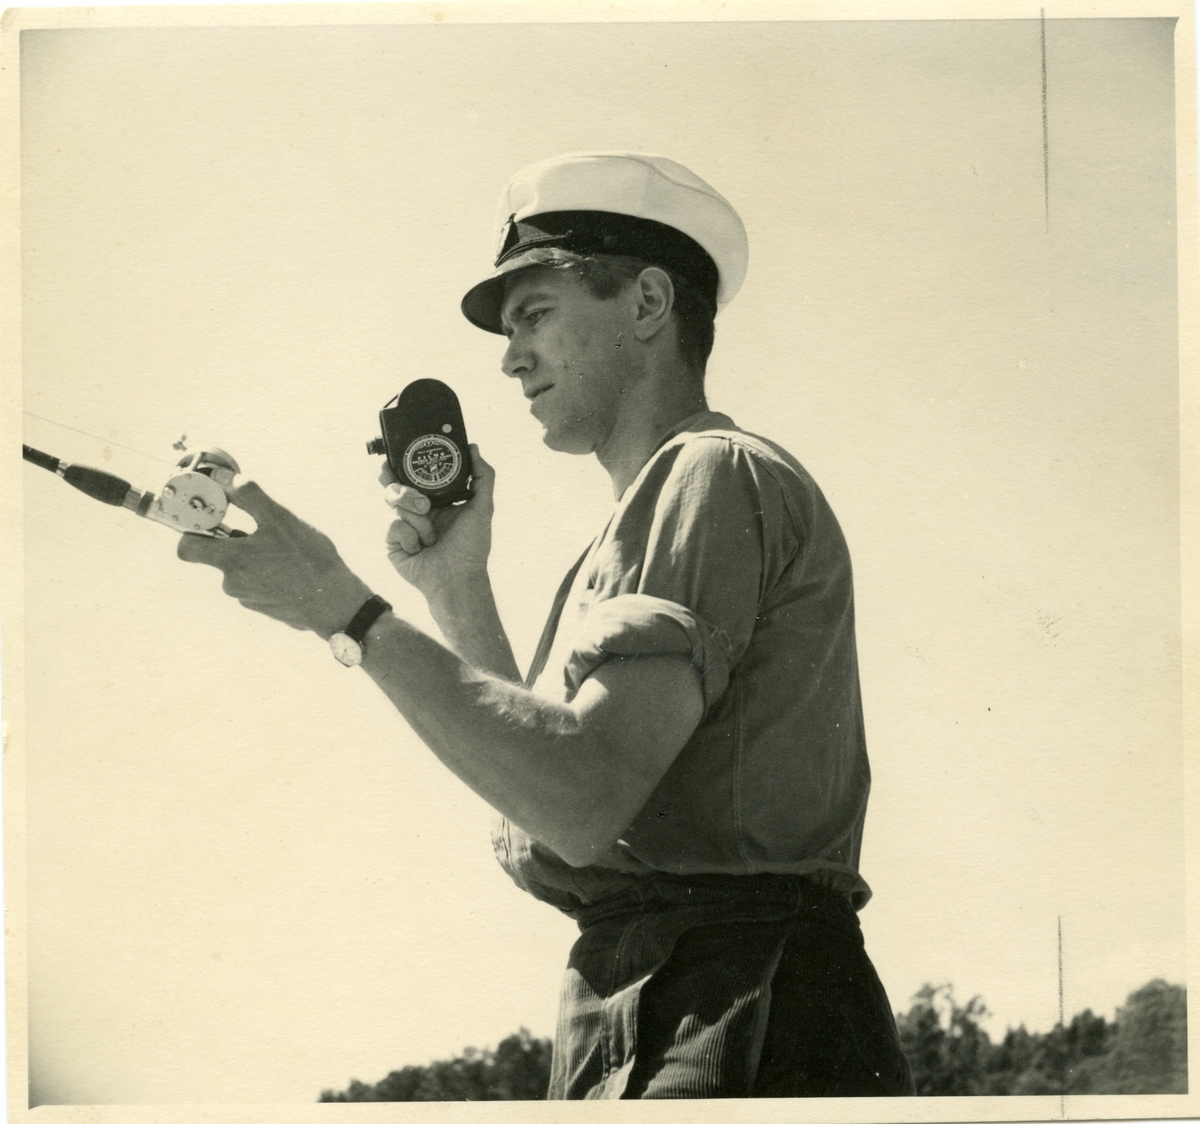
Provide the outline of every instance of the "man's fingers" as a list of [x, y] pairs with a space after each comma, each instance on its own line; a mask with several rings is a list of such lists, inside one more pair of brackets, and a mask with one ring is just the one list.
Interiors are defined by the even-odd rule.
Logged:
[[385, 459], [382, 465], [378, 480], [381, 485], [386, 486], [397, 482], [397, 478], [392, 470], [389, 462]]
[[255, 481], [238, 477], [238, 481], [229, 491], [229, 497], [232, 503], [248, 513], [258, 524], [265, 519], [271, 519], [284, 509], [264, 491]]
[[403, 522], [415, 530], [418, 542], [417, 547], [405, 546], [409, 553], [415, 553], [422, 546], [433, 546], [438, 540], [438, 533], [430, 516], [426, 514], [431, 506], [429, 499], [418, 490], [393, 483], [385, 490], [385, 499]]
[[427, 513], [431, 506], [429, 499], [424, 494], [413, 488], [394, 483], [387, 487], [384, 494], [385, 502], [395, 509], [421, 514]]
[[229, 541], [203, 535], [186, 533], [181, 535], [177, 548], [177, 557], [183, 561], [207, 564], [218, 568], [222, 567], [227, 557]]
[[422, 546], [421, 539], [417, 531], [408, 523], [402, 519], [396, 519], [390, 526], [387, 533], [387, 543], [389, 554], [393, 554], [396, 546], [409, 555], [414, 555], [420, 552]]
[[419, 537], [422, 546], [433, 546], [438, 540], [438, 533], [431, 517], [408, 510], [396, 504], [394, 508], [400, 520], [412, 527]]
[[431, 518], [421, 515], [407, 513], [402, 515], [402, 519], [415, 529], [419, 537], [420, 544], [427, 547], [432, 546], [438, 541], [438, 532]]

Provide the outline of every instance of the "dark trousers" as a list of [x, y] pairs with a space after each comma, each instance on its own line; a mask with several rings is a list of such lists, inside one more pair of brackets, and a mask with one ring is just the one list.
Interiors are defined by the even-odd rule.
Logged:
[[563, 987], [550, 1090], [550, 1098], [663, 1098], [893, 1096], [913, 1093], [911, 1073], [900, 1046], [888, 998], [864, 949], [857, 917], [842, 895], [793, 876], [655, 878], [639, 886], [633, 900], [606, 903], [581, 917], [582, 934], [572, 951]]

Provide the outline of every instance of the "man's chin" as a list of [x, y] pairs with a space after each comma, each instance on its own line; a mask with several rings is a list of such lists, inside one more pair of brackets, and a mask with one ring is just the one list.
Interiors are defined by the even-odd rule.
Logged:
[[542, 438], [545, 445], [553, 451], [574, 455], [588, 455], [594, 450], [584, 434], [577, 433], [566, 433], [544, 426]]

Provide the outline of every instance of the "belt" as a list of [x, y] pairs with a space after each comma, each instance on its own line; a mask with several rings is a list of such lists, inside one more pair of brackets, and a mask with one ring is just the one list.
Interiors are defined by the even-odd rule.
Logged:
[[727, 906], [731, 917], [751, 921], [760, 909], [765, 918], [778, 918], [781, 910], [798, 913], [810, 911], [835, 912], [854, 919], [855, 912], [847, 895], [801, 875], [763, 873], [750, 875], [709, 874], [677, 875], [655, 873], [638, 879], [616, 896], [572, 911], [571, 915], [584, 930], [602, 921], [610, 921], [623, 915], [634, 916], [700, 906], [717, 907]]

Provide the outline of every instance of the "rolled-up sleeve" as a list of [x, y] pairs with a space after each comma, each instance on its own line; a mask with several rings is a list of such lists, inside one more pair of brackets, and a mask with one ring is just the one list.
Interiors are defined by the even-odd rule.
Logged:
[[755, 627], [762, 598], [796, 539], [784, 543], [777, 528], [790, 524], [782, 514], [782, 498], [776, 481], [744, 447], [721, 436], [701, 435], [662, 450], [620, 503], [592, 563], [590, 604], [575, 633], [574, 646], [563, 673], [570, 694], [608, 657], [673, 654], [684, 655], [701, 676], [706, 714], [727, 687], [733, 667], [745, 651]]
[[608, 658], [662, 655], [680, 655], [686, 657], [698, 674], [703, 692], [706, 712], [728, 685], [731, 663], [730, 640], [723, 631], [685, 606], [661, 598], [640, 594], [625, 594], [593, 605], [586, 616], [564, 672], [567, 689], [572, 695], [593, 671]]

